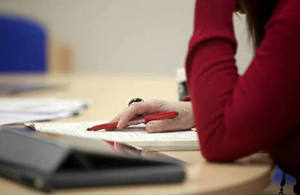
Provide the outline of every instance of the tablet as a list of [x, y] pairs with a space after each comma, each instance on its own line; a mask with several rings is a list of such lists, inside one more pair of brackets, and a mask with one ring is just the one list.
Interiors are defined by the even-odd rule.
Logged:
[[42, 190], [47, 191], [58, 189], [102, 186], [144, 184], [173, 183], [182, 182], [185, 176], [183, 163], [175, 159], [142, 150], [128, 145], [102, 140], [94, 140], [97, 144], [89, 144], [93, 141], [81, 138], [65, 137], [66, 139], [58, 139], [36, 133], [25, 128], [11, 128], [5, 127], [0, 130], [0, 175], [18, 182], [22, 184]]

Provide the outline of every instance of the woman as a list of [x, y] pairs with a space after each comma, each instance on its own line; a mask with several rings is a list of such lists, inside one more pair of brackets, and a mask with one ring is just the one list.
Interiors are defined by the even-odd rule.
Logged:
[[[136, 103], [124, 110], [115, 120], [119, 120], [118, 129], [126, 126], [128, 120], [139, 114], [173, 110], [177, 110], [180, 116], [175, 119], [149, 122], [146, 127], [148, 132], [155, 132], [175, 130], [185, 128], [196, 127], [199, 136], [202, 154], [208, 161], [230, 161], [263, 150], [268, 152], [279, 166], [285, 171], [300, 180], [300, 127], [300, 36], [300, 0], [239, 0], [196, 0], [194, 31], [190, 43], [186, 63], [186, 71], [191, 102], [179, 102], [153, 101]], [[246, 73], [242, 77], [238, 75], [234, 57], [237, 46], [233, 30], [232, 15], [237, 9], [247, 15], [250, 34], [252, 35], [256, 51], [255, 55]]]

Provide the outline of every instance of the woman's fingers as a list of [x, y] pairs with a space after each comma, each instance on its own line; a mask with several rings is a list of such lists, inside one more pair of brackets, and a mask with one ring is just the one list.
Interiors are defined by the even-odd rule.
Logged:
[[[151, 106], [147, 104], [152, 104], [149, 102], [134, 102], [136, 103], [132, 103], [129, 107], [126, 108], [121, 112], [114, 117], [111, 121], [118, 121], [125, 116], [133, 115], [134, 117], [139, 114], [146, 114], [142, 111], [147, 109]], [[143, 108], [139, 108], [141, 105]], [[146, 104], [146, 105], [143, 104], [147, 103]], [[141, 112], [139, 113], [136, 112]], [[140, 109], [144, 109], [142, 110]], [[136, 105], [137, 104], [139, 105]], [[127, 117], [126, 118], [127, 120]]]
[[174, 131], [178, 130], [178, 131], [192, 128], [194, 126], [187, 124], [183, 123], [180, 119], [167, 119], [163, 120], [159, 120], [151, 121], [146, 124], [146, 131], [149, 133], [156, 133], [161, 132]]
[[119, 121], [117, 127], [119, 129], [126, 127], [129, 121], [137, 116], [137, 115], [141, 114], [145, 114], [159, 112], [163, 111], [162, 107], [163, 103], [160, 101], [150, 101], [146, 102], [141, 102], [135, 103], [131, 105], [122, 112], [119, 116]]
[[170, 131], [180, 130], [189, 129], [193, 127], [194, 127], [194, 123], [193, 116], [192, 107], [190, 102], [169, 102], [168, 108], [166, 109], [171, 110], [175, 110], [180, 114], [174, 119], [161, 120], [151, 121], [146, 124], [146, 129], [148, 133], [152, 133]]
[[127, 126], [129, 121], [136, 117], [140, 114], [145, 114], [162, 112], [175, 110], [180, 114], [174, 119], [157, 120], [151, 121], [146, 124], [146, 128], [147, 132], [151, 133], [168, 131], [172, 131], [192, 128], [194, 125], [193, 114], [192, 109], [191, 102], [173, 102], [161, 100], [152, 100], [144, 102], [138, 102], [131, 105], [124, 110], [115, 117], [112, 121], [118, 121], [117, 129], [122, 129]]
[[151, 121], [146, 124], [146, 131], [149, 133], [153, 133], [169, 131], [173, 131], [177, 129], [178, 129], [178, 125], [175, 121], [174, 123], [174, 119], [166, 119], [164, 120], [157, 120]]

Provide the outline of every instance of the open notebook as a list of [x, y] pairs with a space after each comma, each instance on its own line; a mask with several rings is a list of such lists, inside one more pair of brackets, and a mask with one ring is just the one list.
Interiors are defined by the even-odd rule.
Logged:
[[49, 133], [68, 135], [82, 137], [87, 138], [102, 139], [110, 141], [114, 141], [128, 144], [143, 148], [149, 150], [161, 151], [172, 150], [199, 150], [198, 140], [196, 131], [191, 130], [172, 132], [158, 133], [154, 133], [150, 134], [145, 131], [145, 125], [140, 125], [122, 130], [118, 131], [86, 131], [87, 128], [98, 124], [105, 123], [102, 121], [97, 122], [91, 122], [61, 123], [48, 122], [36, 123], [28, 123], [24, 125], [31, 127], [37, 131]]

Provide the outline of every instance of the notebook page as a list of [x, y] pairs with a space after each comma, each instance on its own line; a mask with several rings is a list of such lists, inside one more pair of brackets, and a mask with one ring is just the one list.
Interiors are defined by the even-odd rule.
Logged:
[[136, 126], [134, 127], [116, 131], [106, 131], [102, 130], [98, 131], [87, 131], [86, 128], [99, 124], [104, 123], [102, 120], [97, 122], [59, 123], [30, 123], [25, 125], [33, 127], [36, 131], [51, 133], [67, 135], [82, 137], [87, 138], [101, 139], [126, 143], [133, 143], [138, 146], [150, 146], [158, 148], [161, 146], [172, 148], [181, 147], [186, 147], [188, 146], [195, 149], [198, 148], [198, 143], [197, 132], [190, 130], [186, 131], [182, 131], [159, 133], [152, 133], [150, 134], [145, 131], [145, 126], [143, 125]]

